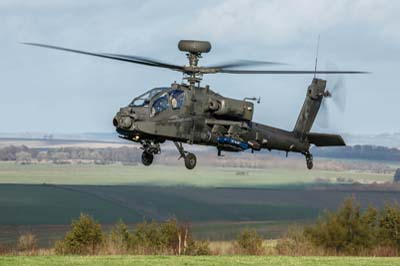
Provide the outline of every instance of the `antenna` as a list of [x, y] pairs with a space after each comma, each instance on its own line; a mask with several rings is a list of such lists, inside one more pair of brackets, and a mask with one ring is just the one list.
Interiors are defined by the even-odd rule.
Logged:
[[319, 48], [320, 38], [320, 34], [318, 34], [317, 44], [316, 51], [315, 65], [314, 74], [314, 78], [316, 78], [316, 74], [318, 62]]

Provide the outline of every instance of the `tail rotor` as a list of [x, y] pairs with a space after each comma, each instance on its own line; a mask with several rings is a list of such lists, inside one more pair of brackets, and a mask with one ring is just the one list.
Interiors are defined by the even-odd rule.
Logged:
[[327, 78], [327, 86], [326, 90], [324, 94], [324, 98], [322, 101], [320, 111], [318, 115], [316, 123], [320, 128], [325, 129], [332, 127], [331, 119], [332, 120], [333, 113], [338, 113], [343, 114], [345, 110], [346, 106], [346, 100], [347, 92], [343, 75], [332, 75]]

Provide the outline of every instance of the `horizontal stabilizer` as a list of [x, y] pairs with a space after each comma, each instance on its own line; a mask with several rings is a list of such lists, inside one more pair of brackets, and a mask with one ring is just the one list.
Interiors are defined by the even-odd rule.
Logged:
[[340, 135], [331, 134], [313, 133], [308, 133], [307, 136], [309, 142], [317, 146], [344, 146], [346, 145], [343, 139]]

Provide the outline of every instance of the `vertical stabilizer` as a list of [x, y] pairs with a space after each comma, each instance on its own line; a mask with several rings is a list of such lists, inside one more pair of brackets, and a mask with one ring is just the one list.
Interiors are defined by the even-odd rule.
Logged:
[[324, 97], [326, 85], [326, 81], [318, 78], [314, 78], [312, 82], [309, 86], [307, 92], [306, 98], [302, 107], [301, 111], [293, 131], [301, 137], [305, 137], [307, 133], [309, 133], [311, 129], [316, 117]]

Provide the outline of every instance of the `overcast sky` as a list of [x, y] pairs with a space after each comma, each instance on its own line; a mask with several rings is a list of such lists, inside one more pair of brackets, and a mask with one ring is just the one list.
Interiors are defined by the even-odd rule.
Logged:
[[[288, 63], [280, 69], [313, 69], [317, 38], [321, 34], [319, 68], [323, 70], [333, 63], [341, 70], [365, 70], [373, 73], [368, 75], [344, 77], [347, 90], [346, 108], [343, 114], [331, 104], [331, 126], [329, 131], [352, 133], [400, 132], [400, 90], [399, 86], [400, 38], [400, 1], [345, 0], [341, 1], [290, 0], [230, 1], [114, 1], [94, 0], [90, 1], [56, 0], [0, 0], [0, 89], [0, 132], [37, 132], [60, 133], [89, 132], [110, 132], [114, 130], [111, 121], [118, 108], [128, 104], [133, 97], [153, 87], [167, 85], [182, 78], [178, 72], [28, 46], [23, 46], [18, 42], [37, 42], [97, 52], [106, 52], [147, 56], [178, 64], [186, 64], [186, 57], [177, 50], [177, 42], [181, 39], [209, 40], [213, 47], [209, 54], [205, 54], [201, 63], [208, 64], [235, 59], [251, 59], [276, 61]], [[208, 75], [202, 81], [221, 94], [232, 97], [261, 96], [261, 104], [256, 106], [255, 115], [256, 121], [287, 129], [292, 129], [304, 100], [306, 88], [312, 79], [312, 75], [296, 76], [219, 75]], [[328, 78], [328, 87], [336, 78]], [[316, 124], [314, 131], [321, 131]]]

